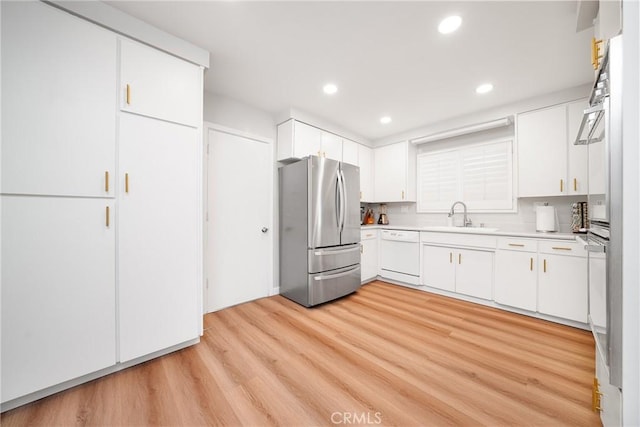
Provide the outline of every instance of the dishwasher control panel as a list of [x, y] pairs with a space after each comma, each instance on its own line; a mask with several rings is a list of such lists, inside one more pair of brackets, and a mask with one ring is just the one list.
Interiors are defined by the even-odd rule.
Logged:
[[419, 242], [420, 238], [420, 233], [417, 231], [395, 230], [382, 230], [381, 235], [381, 239], [385, 240], [389, 240], [407, 242]]

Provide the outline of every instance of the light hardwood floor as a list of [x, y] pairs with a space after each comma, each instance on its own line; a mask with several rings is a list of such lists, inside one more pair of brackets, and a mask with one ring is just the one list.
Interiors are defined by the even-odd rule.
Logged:
[[461, 301], [375, 281], [348, 297], [308, 310], [277, 295], [205, 315], [205, 333], [200, 344], [1, 414], [1, 426], [106, 425], [269, 425], [316, 426], [366, 424], [435, 426], [440, 425], [559, 425], [600, 426], [599, 416], [591, 411], [591, 386], [594, 370], [594, 341], [588, 332]]

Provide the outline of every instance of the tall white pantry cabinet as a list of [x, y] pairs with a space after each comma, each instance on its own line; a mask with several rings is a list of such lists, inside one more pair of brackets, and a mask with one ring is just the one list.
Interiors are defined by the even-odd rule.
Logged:
[[40, 2], [2, 2], [2, 178], [1, 391], [3, 404], [40, 397], [100, 373], [107, 373], [198, 340], [201, 328], [201, 178], [202, 68], [117, 34]]

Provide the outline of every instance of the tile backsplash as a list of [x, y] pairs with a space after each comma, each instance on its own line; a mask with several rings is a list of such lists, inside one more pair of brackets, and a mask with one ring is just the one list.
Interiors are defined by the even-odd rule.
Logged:
[[[481, 213], [467, 212], [474, 226], [482, 224], [486, 227], [496, 228], [506, 231], [533, 232], [536, 228], [536, 206], [546, 203], [556, 208], [559, 224], [559, 232], [567, 233], [571, 232], [572, 203], [586, 201], [586, 196], [562, 196], [558, 197], [528, 198], [518, 199], [518, 209], [516, 213]], [[410, 226], [447, 226], [447, 213], [416, 213], [416, 203], [386, 203], [389, 225]], [[455, 225], [462, 225], [462, 207], [457, 205], [454, 220]], [[380, 204], [362, 204], [364, 206], [373, 208], [376, 223], [379, 217]]]

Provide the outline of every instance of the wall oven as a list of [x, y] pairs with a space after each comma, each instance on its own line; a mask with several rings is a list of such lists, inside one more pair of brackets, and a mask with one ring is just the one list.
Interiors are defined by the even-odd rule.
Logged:
[[620, 388], [622, 381], [622, 218], [622, 135], [621, 108], [622, 86], [622, 35], [610, 39], [590, 99], [590, 106], [586, 111], [575, 144], [588, 144], [588, 198], [587, 209], [590, 224], [586, 244], [589, 255], [588, 267], [589, 287], [589, 320], [596, 343], [596, 349], [606, 362], [609, 375], [609, 383]]

